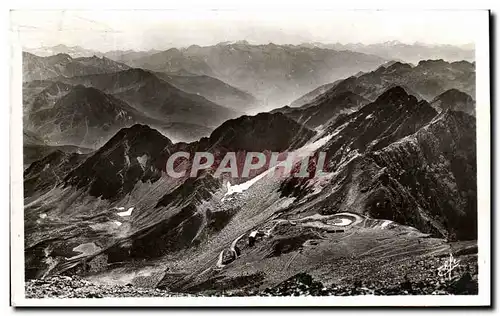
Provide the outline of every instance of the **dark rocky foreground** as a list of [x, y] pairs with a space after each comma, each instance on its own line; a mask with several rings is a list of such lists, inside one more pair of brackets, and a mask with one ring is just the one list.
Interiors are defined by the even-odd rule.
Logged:
[[129, 285], [98, 285], [76, 276], [57, 276], [46, 279], [31, 280], [26, 283], [26, 298], [94, 298], [117, 297], [161, 297], [184, 296], [344, 296], [369, 295], [478, 295], [478, 282], [477, 277], [466, 271], [449, 280], [441, 279], [424, 279], [416, 282], [407, 278], [402, 282], [395, 284], [389, 281], [381, 281], [377, 282], [356, 280], [349, 284], [326, 286], [315, 280], [308, 273], [300, 273], [279, 284], [275, 287], [252, 291], [247, 290], [241, 291], [223, 291], [219, 293], [208, 295], [200, 295], [189, 293], [174, 293], [167, 290], [151, 288], [140, 288]]
[[452, 294], [457, 295], [473, 295], [478, 293], [478, 282], [467, 272], [460, 276], [448, 281], [442, 280], [437, 281], [429, 279], [413, 282], [408, 279], [396, 285], [392, 285], [388, 282], [380, 282], [376, 288], [372, 282], [365, 282], [358, 280], [351, 284], [347, 285], [337, 285], [329, 287], [325, 287], [322, 283], [314, 280], [310, 275], [301, 273], [291, 278], [279, 285], [273, 288], [269, 288], [258, 294], [264, 296], [303, 296], [307, 295], [316, 296], [343, 296], [366, 295], [448, 295]]
[[26, 282], [25, 289], [27, 298], [93, 298], [116, 297], [157, 297], [174, 296], [165, 290], [150, 288], [138, 288], [126, 285], [98, 285], [76, 276], [57, 276], [45, 279], [37, 279]]

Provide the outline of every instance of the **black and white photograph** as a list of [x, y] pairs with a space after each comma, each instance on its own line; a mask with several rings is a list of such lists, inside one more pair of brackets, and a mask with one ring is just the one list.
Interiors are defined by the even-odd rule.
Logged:
[[12, 10], [11, 15], [11, 265], [13, 304], [20, 306], [207, 306], [411, 306], [490, 305], [490, 164], [489, 12], [485, 10], [394, 11], [386, 10], [339, 11], [123, 10]]

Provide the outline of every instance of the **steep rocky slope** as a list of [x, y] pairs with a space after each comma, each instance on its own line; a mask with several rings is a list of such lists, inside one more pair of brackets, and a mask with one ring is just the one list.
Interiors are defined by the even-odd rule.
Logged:
[[[294, 146], [301, 146], [314, 134], [281, 114], [262, 114], [255, 117], [245, 117], [227, 122], [213, 132], [211, 136], [198, 142], [174, 144], [156, 131], [146, 126], [136, 125], [120, 131], [101, 148], [77, 164], [72, 164], [75, 158], [57, 153], [33, 164], [26, 172], [27, 202], [26, 215], [30, 218], [40, 220], [38, 214], [44, 214], [44, 224], [31, 222], [42, 230], [27, 236], [28, 247], [33, 254], [33, 261], [43, 261], [36, 250], [51, 245], [50, 249], [60, 247], [69, 250], [78, 244], [95, 243], [104, 250], [109, 262], [157, 257], [174, 250], [190, 247], [219, 231], [232, 216], [233, 211], [203, 206], [205, 201], [222, 188], [222, 180], [211, 177], [215, 168], [197, 178], [174, 179], [164, 174], [166, 161], [171, 153], [179, 150], [192, 151], [211, 151], [217, 156], [229, 150], [237, 151], [243, 159], [247, 150], [259, 150], [281, 151]], [[64, 256], [56, 256], [58, 263], [53, 266], [41, 264], [38, 268], [29, 267], [37, 276], [53, 269], [67, 269], [69, 265], [81, 264], [80, 258], [65, 263]], [[59, 233], [41, 228], [45, 223], [47, 228], [56, 226], [64, 230], [78, 224], [70, 241], [59, 240]], [[120, 227], [115, 227], [112, 219], [117, 217], [115, 209], [127, 209], [132, 207], [134, 213], [129, 220], [119, 219]], [[43, 171], [46, 165], [52, 166], [58, 176], [53, 176]], [[99, 222], [105, 232], [116, 232], [108, 235], [93, 229]], [[245, 137], [249, 140], [261, 139], [262, 142], [245, 143]], [[45, 238], [54, 239], [54, 243], [46, 244]], [[288, 134], [280, 135], [279, 130], [288, 130]], [[75, 215], [82, 220], [77, 224], [74, 220]], [[252, 148], [242, 148], [249, 144], [253, 144]], [[54, 201], [67, 201], [61, 204]]]
[[[60, 98], [67, 94], [73, 86], [59, 82], [44, 81], [37, 84], [41, 91], [37, 91], [35, 87], [37, 85], [35, 81], [31, 84], [33, 93], [23, 93], [23, 97], [25, 98], [24, 103], [25, 113], [28, 113], [32, 111], [35, 111], [46, 108], [51, 108], [55, 103]], [[48, 87], [44, 88], [45, 84]]]
[[290, 103], [290, 107], [295, 108], [293, 107], [298, 107], [302, 106], [311, 102], [318, 96], [324, 93], [329, 90], [333, 87], [339, 82], [342, 80], [337, 80], [337, 81], [330, 83], [325, 84], [305, 94], [299, 98]]
[[446, 111], [436, 116], [435, 110], [426, 102], [409, 95], [401, 88], [393, 88], [359, 111], [336, 121], [328, 130], [338, 135], [333, 137], [320, 149], [326, 152], [328, 164], [325, 168], [330, 172], [328, 186], [335, 188], [325, 196], [315, 196], [317, 179], [292, 179], [282, 184], [282, 192], [303, 198], [305, 205], [317, 200], [316, 206], [321, 213], [327, 213], [343, 211], [358, 212], [378, 218], [382, 218], [413, 226], [423, 231], [447, 238], [474, 239], [476, 235], [476, 222], [477, 212], [475, 204], [476, 189], [475, 122], [474, 118], [461, 112]]
[[323, 125], [335, 120], [341, 115], [345, 115], [356, 111], [369, 102], [368, 100], [349, 91], [336, 94], [324, 94], [317, 98], [313, 101], [299, 108], [293, 108], [287, 107], [274, 110], [272, 112], [281, 112], [293, 119], [304, 124], [305, 125], [310, 128], [315, 128]]
[[280, 113], [271, 114], [267, 113], [261, 113], [254, 116], [243, 116], [236, 119], [226, 121], [210, 135], [209, 140], [210, 146], [217, 146], [226, 148], [230, 150], [236, 150], [241, 149], [251, 151], [261, 152], [265, 150], [276, 151], [284, 151], [290, 148], [296, 148], [304, 143], [314, 135], [314, 133]]

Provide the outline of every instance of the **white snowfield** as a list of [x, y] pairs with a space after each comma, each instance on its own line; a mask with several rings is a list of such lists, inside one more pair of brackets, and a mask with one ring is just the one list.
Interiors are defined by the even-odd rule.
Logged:
[[[130, 207], [127, 211], [123, 212], [119, 212], [116, 214], [122, 217], [129, 216], [131, 215], [134, 208], [135, 207]], [[116, 208], [119, 209], [125, 209], [123, 208]]]

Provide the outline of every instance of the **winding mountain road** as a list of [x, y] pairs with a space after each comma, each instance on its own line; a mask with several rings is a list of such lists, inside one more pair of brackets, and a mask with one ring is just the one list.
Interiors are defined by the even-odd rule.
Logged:
[[[325, 215], [316, 214], [299, 219], [289, 220], [277, 219], [269, 229], [265, 231], [263, 235], [268, 239], [271, 235], [273, 230], [281, 223], [285, 222], [292, 223], [304, 226], [315, 227], [323, 229], [327, 231], [335, 231], [336, 227], [348, 228], [360, 223], [365, 219], [362, 216], [350, 213], [337, 213], [339, 214]], [[233, 240], [230, 246], [229, 250], [232, 254], [235, 261], [239, 255], [239, 251], [235, 245], [248, 233], [244, 233]], [[216, 265], [217, 268], [222, 268], [227, 265], [223, 263], [224, 253], [227, 249], [223, 249], [220, 253]], [[255, 236], [259, 230], [252, 230], [249, 235]]]

